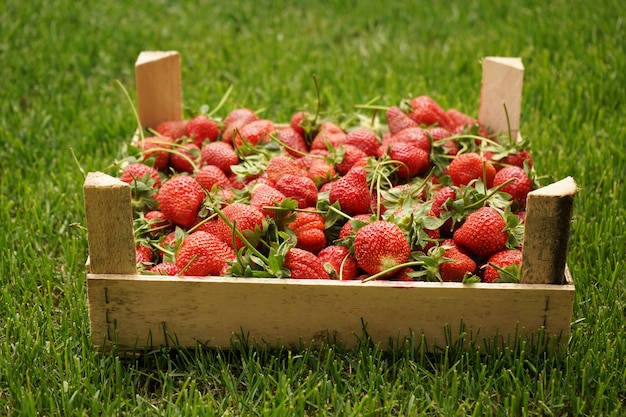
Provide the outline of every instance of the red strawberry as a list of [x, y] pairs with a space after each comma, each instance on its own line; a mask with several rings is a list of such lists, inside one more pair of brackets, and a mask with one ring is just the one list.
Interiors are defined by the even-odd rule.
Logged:
[[187, 121], [185, 120], [181, 120], [179, 121], [166, 121], [158, 124], [155, 130], [161, 136], [168, 137], [175, 141], [185, 136], [185, 132]]
[[473, 126], [479, 123], [478, 121], [472, 117], [454, 108], [451, 108], [446, 111], [450, 124], [449, 129], [453, 130], [460, 127], [461, 129]]
[[188, 143], [176, 147], [174, 152], [170, 156], [170, 166], [177, 172], [181, 173], [185, 172], [190, 174], [194, 172], [200, 161], [200, 149], [195, 143]]
[[420, 125], [424, 125], [428, 126], [435, 125], [450, 129], [451, 122], [447, 114], [437, 102], [430, 96], [423, 95], [413, 98], [410, 103], [412, 109], [408, 114], [410, 118]]
[[217, 225], [218, 219], [214, 217], [215, 218], [207, 219], [197, 218], [193, 226], [193, 231], [203, 231], [214, 235], [219, 236]]
[[451, 162], [448, 171], [448, 173], [454, 184], [458, 186], [466, 185], [471, 181], [475, 179], [486, 179], [486, 184], [489, 189], [492, 185], [496, 170], [492, 163], [477, 153], [470, 152], [457, 155]]
[[340, 239], [346, 238], [350, 236], [355, 233], [355, 229], [353, 221], [366, 223], [370, 223], [371, 219], [371, 214], [360, 214], [353, 216], [352, 220], [348, 221], [342, 225], [339, 234]]
[[154, 136], [145, 138], [139, 141], [138, 145], [143, 155], [143, 162], [153, 161], [152, 167], [160, 171], [165, 171], [169, 166], [170, 150], [174, 141], [171, 137], [165, 136], [157, 137], [159, 136]]
[[345, 139], [347, 135], [337, 124], [330, 122], [325, 122], [321, 124], [319, 131], [315, 137], [314, 137], [310, 147], [311, 150], [316, 149], [326, 150], [329, 146], [336, 147], [342, 143]]
[[448, 239], [442, 242], [442, 246], [451, 246], [444, 251], [443, 257], [449, 259], [439, 265], [439, 273], [442, 281], [447, 282], [462, 282], [465, 276], [473, 274], [476, 270], [477, 266], [474, 260], [462, 249], [458, 247], [452, 239]]
[[251, 196], [250, 205], [258, 209], [266, 216], [274, 219], [276, 211], [266, 207], [272, 207], [281, 203], [286, 199], [286, 196], [272, 186], [262, 183], [258, 183], [251, 189]]
[[[437, 191], [432, 200], [432, 203], [429, 215], [439, 218], [443, 218], [442, 214], [448, 209], [444, 206], [449, 199], [453, 201], [458, 198], [456, 189], [448, 186], [444, 186]], [[443, 225], [439, 229], [442, 236], [448, 237], [452, 236], [455, 225], [453, 220], [450, 216]]]
[[308, 211], [297, 211], [295, 220], [287, 224], [287, 227], [293, 231], [297, 239], [296, 247], [303, 249], [316, 254], [327, 245], [327, 239], [325, 233], [325, 218], [319, 213]]
[[434, 143], [441, 142], [441, 143], [436, 144], [442, 146], [446, 150], [445, 155], [456, 155], [460, 149], [458, 143], [452, 139], [448, 140], [448, 138], [452, 136], [452, 133], [448, 130], [442, 127], [437, 126], [427, 129], [428, 133], [431, 137]]
[[430, 152], [431, 146], [430, 139], [426, 130], [419, 127], [412, 127], [404, 129], [397, 133], [392, 135], [390, 139], [391, 142], [409, 142], [414, 144], [427, 152]]
[[393, 135], [397, 133], [406, 128], [413, 127], [419, 127], [419, 124], [410, 118], [400, 107], [396, 106], [392, 106], [387, 109], [386, 114], [386, 118], [389, 131], [390, 134]]
[[328, 273], [325, 269], [322, 263], [315, 254], [299, 248], [290, 248], [286, 254], [284, 264], [285, 268], [289, 269], [291, 278], [296, 279], [331, 279]]
[[162, 262], [155, 265], [149, 269], [149, 272], [155, 275], [168, 276], [177, 276], [180, 272], [180, 268], [175, 264], [167, 262]]
[[239, 108], [230, 112], [223, 120], [223, 126], [222, 139], [224, 142], [231, 143], [233, 142], [233, 136], [236, 131], [240, 129], [246, 124], [259, 119], [255, 112], [247, 108]]
[[275, 185], [276, 189], [282, 193], [287, 197], [296, 200], [298, 203], [298, 208], [303, 209], [309, 207], [316, 207], [318, 192], [315, 182], [307, 176], [299, 175], [287, 174], [280, 177], [280, 178]]
[[533, 162], [531, 154], [528, 150], [520, 149], [506, 156], [499, 161], [504, 164], [517, 166], [523, 168], [524, 168], [524, 163], [528, 164], [528, 168], [532, 168]]
[[310, 178], [319, 186], [328, 182], [336, 175], [336, 172], [333, 164], [322, 158], [312, 158], [308, 161], [307, 170], [307, 176]]
[[324, 264], [328, 264], [332, 269], [330, 273], [331, 278], [345, 281], [350, 280], [354, 280], [357, 278], [358, 270], [358, 265], [353, 254], [350, 253], [347, 247], [336, 245], [331, 245], [322, 249], [318, 254], [318, 259]]
[[214, 185], [220, 188], [228, 188], [230, 185], [230, 181], [226, 174], [218, 167], [214, 165], [206, 165], [201, 168], [197, 172], [195, 177], [198, 182], [205, 190], [210, 191]]
[[412, 142], [393, 142], [387, 146], [389, 146], [389, 157], [393, 160], [398, 162], [398, 168], [397, 173], [400, 178], [408, 179], [426, 172], [430, 167], [430, 156], [428, 152], [421, 148], [416, 144]]
[[204, 142], [208, 141], [212, 142], [216, 140], [219, 135], [219, 127], [216, 121], [208, 118], [206, 115], [198, 115], [187, 122], [185, 129], [185, 135], [193, 140], [193, 143], [199, 148], [201, 148]]
[[273, 121], [265, 119], [260, 120], [256, 120], [248, 123], [239, 128], [235, 133], [233, 137], [233, 142], [236, 147], [240, 147], [245, 143], [255, 146], [260, 143], [265, 143], [270, 141], [271, 135], [275, 133], [276, 129]]
[[515, 249], [501, 251], [494, 254], [488, 259], [486, 266], [482, 274], [483, 280], [484, 281], [489, 283], [498, 281], [507, 282], [519, 282], [521, 271], [522, 251]]
[[231, 173], [231, 166], [235, 165], [239, 163], [239, 157], [231, 144], [220, 141], [210, 142], [204, 145], [201, 150], [201, 165], [214, 165], [220, 168], [224, 173], [229, 174]]
[[495, 174], [493, 182], [493, 187], [497, 187], [509, 180], [513, 181], [501, 187], [500, 191], [510, 194], [513, 201], [517, 203], [517, 208], [523, 209], [526, 204], [527, 194], [533, 190], [533, 182], [523, 168], [513, 165], [501, 169]]
[[407, 266], [392, 274], [392, 275], [388, 277], [389, 280], [396, 281], [402, 281], [411, 282], [416, 280], [413, 276], [409, 275], [416, 270], [411, 267]]
[[277, 133], [279, 141], [283, 144], [286, 153], [294, 157], [299, 158], [303, 156], [309, 150], [305, 140], [304, 136], [293, 128], [290, 127], [288, 128], [279, 129]]
[[178, 175], [172, 177], [163, 183], [158, 195], [157, 199], [160, 209], [168, 220], [173, 223], [184, 228], [191, 226], [194, 222], [205, 197], [204, 191], [199, 183], [192, 177], [184, 175]]
[[348, 132], [342, 143], [355, 146], [359, 148], [369, 156], [375, 156], [378, 148], [380, 146], [381, 142], [376, 134], [373, 130], [366, 128], [357, 128]]
[[292, 129], [298, 133], [303, 136], [307, 134], [303, 125], [303, 121], [307, 118], [307, 113], [304, 111], [299, 111], [295, 113], [294, 113], [291, 118], [289, 124]]
[[345, 175], [352, 167], [356, 162], [360, 160], [367, 159], [368, 155], [361, 149], [353, 145], [341, 144], [336, 148], [343, 152], [341, 161], [335, 164], [335, 169], [339, 175]]
[[371, 197], [367, 180], [367, 173], [363, 167], [355, 167], [349, 171], [346, 175], [333, 182], [329, 194], [329, 199], [331, 203], [339, 202], [342, 211], [347, 214], [352, 215], [362, 214], [370, 212]]
[[509, 236], [506, 229], [507, 225], [503, 217], [496, 209], [486, 206], [468, 215], [463, 224], [454, 232], [453, 239], [459, 245], [465, 248], [473, 254], [480, 257], [488, 257], [497, 252], [505, 249]]
[[173, 225], [160, 210], [153, 210], [146, 213], [144, 217], [147, 223], [149, 230], [150, 236], [154, 238], [163, 235], [167, 234], [173, 230]]
[[354, 252], [358, 265], [366, 272], [370, 274], [376, 274], [401, 264], [406, 263], [409, 259], [411, 253], [411, 249], [407, 238], [398, 225], [392, 222], [380, 220], [368, 224], [360, 228], [356, 233], [354, 240]]
[[154, 254], [152, 249], [149, 245], [143, 244], [138, 244], [135, 249], [136, 261], [137, 264], [148, 264], [153, 262], [153, 258]]
[[298, 160], [297, 160], [290, 156], [284, 155], [277, 155], [270, 160], [265, 169], [265, 173], [268, 179], [271, 183], [275, 183], [284, 175], [290, 174], [298, 176], [305, 175], [305, 173]]
[[252, 246], [257, 246], [263, 233], [265, 216], [258, 208], [242, 203], [233, 203], [223, 208], [222, 213], [228, 221], [228, 224], [221, 216], [218, 220], [217, 227], [220, 238], [230, 246], [238, 250], [246, 245], [235, 233], [231, 227], [234, 227], [245, 236]]
[[120, 178], [120, 180], [131, 185], [136, 182], [141, 182], [152, 188], [158, 189], [162, 184], [161, 178], [157, 170], [149, 166], [142, 163], [130, 163], [124, 170]]
[[183, 241], [179, 251], [176, 256], [176, 264], [182, 271], [182, 275], [191, 276], [219, 276], [224, 274], [227, 270], [228, 266], [227, 262], [235, 260], [236, 255], [232, 248], [215, 235], [202, 231], [196, 231], [187, 236]]

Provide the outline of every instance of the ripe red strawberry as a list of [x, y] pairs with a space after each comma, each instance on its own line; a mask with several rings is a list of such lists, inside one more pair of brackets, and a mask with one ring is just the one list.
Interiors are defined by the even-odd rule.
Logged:
[[204, 191], [195, 178], [185, 175], [176, 175], [164, 182], [157, 196], [157, 201], [162, 212], [169, 221], [184, 228], [191, 226], [194, 222], [205, 197]]
[[210, 142], [204, 145], [201, 150], [201, 165], [214, 165], [220, 168], [227, 175], [231, 173], [231, 166], [235, 165], [239, 163], [239, 157], [231, 144], [220, 141]]
[[308, 211], [300, 211], [296, 213], [296, 218], [291, 222], [287, 224], [287, 228], [293, 231], [297, 239], [296, 247], [303, 249], [316, 254], [327, 245], [327, 239], [325, 233], [325, 218], [319, 213]]
[[141, 243], [136, 245], [135, 249], [136, 261], [137, 264], [149, 264], [153, 262], [154, 253], [150, 246], [146, 244]]
[[479, 257], [488, 257], [495, 253], [505, 249], [509, 236], [506, 228], [507, 224], [502, 216], [496, 209], [486, 206], [468, 215], [463, 224], [454, 232], [453, 239], [459, 245], [465, 248], [471, 253]]
[[283, 145], [286, 153], [296, 158], [300, 158], [309, 150], [306, 142], [304, 136], [293, 128], [289, 127], [290, 128], [282, 128], [277, 131], [278, 139]]
[[426, 172], [430, 167], [430, 154], [413, 142], [393, 142], [387, 146], [389, 146], [389, 157], [393, 160], [398, 162], [398, 168], [397, 173], [400, 178], [408, 179]]
[[265, 143], [271, 141], [271, 135], [275, 133], [276, 131], [275, 125], [273, 121], [265, 119], [260, 120], [256, 120], [248, 123], [239, 128], [233, 135], [233, 142], [236, 147], [240, 147], [245, 143], [255, 146], [261, 143]]
[[419, 127], [419, 124], [410, 118], [400, 107], [396, 106], [390, 106], [386, 111], [386, 118], [389, 131], [390, 134], [393, 135], [397, 133], [406, 128], [413, 127]]
[[446, 150], [445, 153], [447, 155], [455, 155], [459, 152], [460, 148], [456, 140], [447, 138], [452, 137], [452, 133], [448, 130], [442, 127], [436, 126], [437, 127], [432, 127], [426, 130], [431, 137], [436, 146], [442, 146]]
[[341, 144], [336, 148], [343, 153], [341, 161], [336, 163], [335, 166], [336, 172], [340, 175], [345, 175], [352, 167], [356, 162], [365, 159], [369, 156], [361, 149], [353, 145], [345, 144]]
[[[439, 218], [444, 218], [445, 211], [447, 210], [445, 205], [448, 200], [455, 201], [458, 197], [456, 189], [449, 186], [445, 186], [440, 188], [433, 197], [431, 208], [429, 212], [429, 215]], [[455, 225], [451, 216], [446, 221], [439, 229], [442, 236], [447, 237], [451, 237], [454, 230], [459, 225]]]
[[528, 164], [528, 168], [532, 168], [533, 164], [532, 155], [527, 149], [521, 149], [506, 156], [499, 161], [504, 164], [517, 166], [523, 168], [524, 168], [524, 163]]
[[185, 136], [185, 132], [187, 121], [185, 120], [178, 121], [166, 121], [159, 124], [157, 126], [155, 129], [158, 134], [163, 137], [163, 136], [168, 137], [175, 141]]
[[336, 245], [331, 245], [322, 249], [318, 254], [318, 259], [324, 264], [331, 266], [330, 278], [347, 281], [348, 280], [356, 280], [358, 273], [358, 265], [354, 256], [347, 247]]
[[259, 120], [259, 118], [253, 110], [246, 108], [239, 108], [230, 112], [224, 119], [222, 125], [222, 141], [229, 143], [233, 142], [234, 133], [245, 125], [253, 121]]
[[264, 231], [264, 221], [265, 217], [259, 209], [243, 203], [234, 203], [222, 208], [222, 214], [227, 218], [229, 225], [221, 216], [218, 220], [217, 227], [220, 238], [230, 246], [238, 250], [246, 245], [235, 233], [231, 226], [233, 226], [246, 237], [252, 246], [257, 246], [261, 238]]
[[355, 167], [349, 171], [346, 175], [333, 182], [329, 194], [329, 199], [331, 203], [339, 202], [342, 211], [347, 214], [352, 215], [362, 214], [370, 212], [371, 197], [367, 180], [367, 173], [363, 167]]
[[305, 127], [303, 126], [303, 122], [307, 117], [307, 112], [303, 111], [299, 111], [294, 113], [291, 118], [289, 124], [292, 129], [304, 137], [306, 134]]
[[139, 141], [138, 146], [142, 153], [143, 157], [143, 162], [147, 163], [152, 160], [152, 166], [159, 171], [163, 171], [167, 170], [169, 166], [170, 152], [174, 139], [168, 136], [152, 136]]
[[513, 181], [503, 186], [500, 191], [510, 194], [513, 201], [517, 204], [516, 208], [523, 209], [526, 205], [527, 194], [533, 190], [533, 182], [523, 168], [513, 165], [501, 169], [495, 174], [493, 182], [493, 187], [497, 187], [509, 180]]
[[252, 187], [251, 194], [250, 205], [258, 209], [266, 216], [274, 219], [276, 211], [265, 207], [272, 207], [281, 203], [286, 199], [285, 195], [272, 186], [264, 183], [257, 183]]
[[397, 271], [387, 278], [392, 281], [402, 281], [409, 282], [416, 281], [414, 277], [410, 275], [410, 274], [416, 270], [412, 267], [406, 266]]
[[375, 156], [378, 148], [380, 146], [381, 142], [377, 135], [373, 130], [366, 128], [357, 128], [348, 132], [343, 142], [345, 144], [352, 145], [358, 147], [368, 156]]
[[522, 252], [516, 249], [510, 249], [498, 252], [492, 255], [488, 260], [485, 268], [482, 274], [483, 281], [489, 283], [498, 281], [507, 282], [519, 282], [521, 272]]
[[149, 269], [150, 274], [165, 276], [177, 276], [180, 272], [180, 268], [175, 264], [167, 262], [162, 262], [155, 265]]
[[461, 129], [473, 126], [478, 124], [478, 121], [474, 118], [454, 108], [451, 108], [446, 111], [450, 124], [449, 129], [453, 130], [457, 128], [462, 128]]
[[158, 189], [162, 183], [161, 178], [157, 170], [143, 163], [130, 163], [124, 170], [120, 178], [120, 180], [131, 185], [136, 182], [140, 182], [147, 185], [148, 187]]
[[448, 173], [455, 186], [467, 185], [471, 181], [475, 179], [486, 180], [486, 187], [491, 188], [496, 171], [492, 163], [477, 153], [471, 152], [467, 153], [459, 154], [451, 161], [448, 171]]
[[265, 173], [270, 183], [276, 183], [284, 175], [290, 174], [292, 175], [301, 176], [305, 175], [305, 172], [299, 163], [299, 161], [292, 157], [287, 155], [277, 155], [269, 161], [265, 169]]
[[185, 135], [193, 140], [193, 143], [199, 148], [201, 148], [204, 142], [207, 141], [213, 142], [219, 137], [219, 127], [216, 121], [211, 119], [205, 115], [198, 115], [187, 122], [185, 129]]
[[298, 203], [298, 208], [303, 209], [309, 207], [315, 207], [317, 202], [318, 192], [317, 186], [313, 180], [306, 176], [300, 175], [288, 174], [281, 176], [275, 185], [276, 189], [282, 193], [287, 197], [297, 201]]
[[315, 254], [299, 248], [292, 248], [287, 251], [284, 262], [284, 267], [290, 270], [290, 276], [294, 279], [331, 279], [328, 273], [325, 269], [322, 263]]
[[195, 143], [187, 143], [176, 147], [174, 152], [170, 156], [170, 167], [179, 173], [188, 173], [190, 174], [194, 172], [200, 161], [200, 149]]
[[366, 272], [370, 274], [376, 274], [401, 264], [406, 263], [409, 259], [411, 253], [411, 249], [407, 238], [398, 225], [389, 221], [379, 220], [368, 224], [357, 230], [354, 240], [354, 252], [358, 265]]
[[410, 127], [402, 130], [392, 135], [389, 142], [409, 142], [414, 144], [427, 152], [430, 152], [431, 146], [430, 139], [428, 135], [428, 131], [419, 127]]
[[370, 223], [371, 221], [371, 214], [361, 214], [353, 216], [352, 220], [348, 221], [342, 225], [339, 234], [339, 238], [342, 239], [349, 237], [356, 232], [353, 221], [357, 222]]
[[430, 96], [422, 95], [413, 98], [410, 103], [412, 109], [408, 114], [410, 118], [420, 125], [430, 126], [435, 125], [450, 129], [451, 122], [447, 114], [439, 104]]
[[318, 187], [330, 181], [336, 174], [336, 172], [333, 164], [322, 158], [312, 158], [308, 161], [307, 170], [307, 176], [315, 182]]
[[327, 150], [329, 146], [336, 147], [344, 141], [347, 135], [340, 126], [331, 122], [322, 123], [318, 132], [312, 141], [310, 148], [312, 150], [316, 149]]
[[442, 281], [447, 282], [462, 282], [464, 278], [468, 275], [474, 274], [477, 268], [475, 261], [461, 248], [457, 246], [455, 242], [451, 239], [446, 239], [442, 244], [442, 246], [451, 246], [444, 251], [443, 256], [444, 258], [448, 258], [450, 260], [444, 262], [439, 265], [439, 273]]
[[230, 181], [226, 174], [217, 166], [213, 165], [206, 165], [201, 168], [197, 172], [195, 177], [198, 182], [205, 190], [210, 191], [214, 185], [220, 188], [226, 188], [230, 187]]
[[146, 221], [149, 229], [149, 233], [152, 238], [155, 238], [165, 234], [170, 233], [173, 229], [173, 225], [165, 216], [161, 211], [157, 210], [152, 210], [145, 214], [144, 218]]
[[228, 268], [228, 261], [235, 261], [236, 255], [232, 248], [215, 235], [202, 231], [196, 231], [187, 236], [183, 241], [179, 251], [176, 256], [176, 266], [182, 270], [182, 275], [189, 276], [219, 276], [224, 274]]

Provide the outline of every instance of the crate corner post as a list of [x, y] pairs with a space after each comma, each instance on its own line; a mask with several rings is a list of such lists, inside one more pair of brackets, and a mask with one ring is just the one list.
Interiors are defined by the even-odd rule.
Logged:
[[482, 78], [478, 119], [480, 123], [495, 132], [510, 132], [511, 137], [517, 139], [519, 133], [521, 113], [524, 67], [520, 57], [483, 57], [482, 64]]
[[180, 54], [176, 51], [142, 51], [135, 62], [135, 77], [137, 96], [137, 104], [140, 123], [144, 128], [153, 127], [164, 121], [177, 121], [183, 119], [182, 88]]

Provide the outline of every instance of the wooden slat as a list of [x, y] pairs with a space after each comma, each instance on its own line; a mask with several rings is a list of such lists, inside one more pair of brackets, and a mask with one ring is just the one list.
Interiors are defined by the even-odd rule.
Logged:
[[137, 270], [134, 245], [133, 226], [133, 218], [130, 185], [120, 180], [100, 172], [89, 172], [83, 184], [85, 213], [88, 233], [89, 257], [88, 267], [90, 272], [100, 274], [135, 274]]
[[178, 52], [174, 51], [145, 51], [140, 54], [135, 64], [138, 113], [141, 125], [145, 128], [154, 127], [164, 121], [182, 120], [183, 116], [180, 59]]
[[509, 123], [511, 131], [511, 137], [517, 139], [520, 125], [524, 68], [520, 58], [502, 57], [485, 57], [482, 63], [483, 73], [480, 103], [478, 117], [479, 122], [497, 132], [509, 133]]
[[577, 191], [577, 186], [571, 176], [547, 186], [530, 192], [527, 198], [525, 231], [523, 247], [521, 283], [534, 284], [538, 283], [551, 284], [564, 284], [564, 272], [566, 264], [574, 195]]
[[462, 320], [465, 332], [479, 342], [485, 338], [491, 341], [498, 335], [505, 337], [523, 333], [533, 334], [543, 327], [551, 335], [568, 335], [574, 291], [573, 285], [474, 284], [407, 282], [342, 282], [329, 281], [228, 278], [215, 277], [202, 279], [188, 278], [88, 274], [93, 343], [99, 346], [113, 339], [120, 346], [146, 348], [165, 345], [196, 346], [197, 341], [212, 347], [229, 347], [231, 337], [243, 331], [254, 342], [287, 345], [322, 340], [328, 334], [338, 342], [354, 345], [362, 329], [361, 319], [366, 323], [367, 332], [375, 343], [386, 344], [390, 338], [403, 337], [410, 334], [424, 335], [430, 348], [447, 345], [445, 327], [450, 326], [452, 337], [458, 336]]

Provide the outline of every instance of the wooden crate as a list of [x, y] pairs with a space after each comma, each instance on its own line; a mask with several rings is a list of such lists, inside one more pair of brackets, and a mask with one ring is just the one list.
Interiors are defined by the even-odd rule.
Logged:
[[[89, 248], [87, 282], [92, 342], [99, 348], [107, 348], [115, 344], [122, 349], [144, 349], [159, 346], [204, 346], [228, 348], [234, 336], [243, 335], [251, 342], [286, 345], [332, 340], [352, 347], [365, 330], [372, 341], [386, 347], [390, 341], [412, 336], [430, 350], [456, 342], [461, 335], [478, 344], [503, 346], [541, 333], [555, 340], [566, 340], [570, 330], [575, 289], [565, 261], [575, 184], [571, 177], [532, 192], [528, 198], [521, 284], [470, 284], [425, 282], [355, 281], [345, 282], [321, 280], [168, 277], [136, 275], [130, 186], [101, 172], [91, 172], [85, 179], [84, 192]], [[146, 128], [162, 121], [182, 118], [182, 101], [179, 54], [175, 52], [143, 52], [136, 63], [139, 120]], [[512, 132], [518, 134], [523, 68], [519, 58], [494, 58], [484, 59], [479, 121], [499, 129], [505, 128], [503, 120], [505, 103]]]

